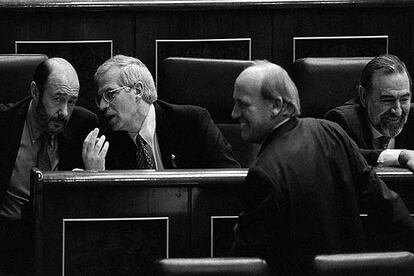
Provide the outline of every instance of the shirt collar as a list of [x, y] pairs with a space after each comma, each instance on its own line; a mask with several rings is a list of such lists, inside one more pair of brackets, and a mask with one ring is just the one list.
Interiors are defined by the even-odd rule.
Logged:
[[372, 136], [374, 140], [379, 138], [380, 137], [385, 136], [379, 132], [374, 126], [373, 128], [373, 125], [369, 122], [370, 129], [372, 134]]
[[[142, 124], [139, 134], [150, 147], [153, 148], [153, 142], [155, 133], [156, 125], [156, 118], [155, 109], [153, 104], [151, 104], [147, 115]], [[137, 134], [138, 133], [129, 132], [130, 137], [135, 141]]]

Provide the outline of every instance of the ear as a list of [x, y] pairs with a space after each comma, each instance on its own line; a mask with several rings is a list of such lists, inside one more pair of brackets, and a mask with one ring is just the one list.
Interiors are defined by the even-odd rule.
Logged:
[[272, 117], [275, 117], [280, 114], [281, 111], [283, 107], [283, 98], [279, 96], [274, 99], [273, 99], [271, 103], [272, 105], [271, 113]]
[[359, 95], [361, 104], [365, 109], [367, 106], [367, 95], [368, 95], [367, 91], [363, 86], [359, 85]]
[[33, 80], [30, 85], [30, 92], [33, 100], [37, 102], [40, 101], [40, 92], [35, 82]]
[[143, 83], [140, 81], [139, 81], [134, 85], [135, 93], [135, 94], [141, 98], [143, 91]]

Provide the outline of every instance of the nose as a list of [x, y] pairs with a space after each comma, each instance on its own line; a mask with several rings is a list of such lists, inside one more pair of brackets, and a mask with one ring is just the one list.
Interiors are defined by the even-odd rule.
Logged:
[[239, 109], [236, 104], [235, 104], [232, 110], [231, 117], [234, 119], [238, 119], [240, 117], [240, 113]]
[[68, 117], [69, 113], [68, 104], [67, 102], [63, 104], [61, 109], [60, 110], [61, 114], [65, 117]]
[[396, 100], [391, 110], [392, 113], [398, 116], [401, 116], [402, 112], [401, 103], [399, 100]]
[[103, 96], [100, 100], [98, 107], [101, 111], [105, 110], [109, 105], [110, 104], [106, 102], [103, 98]]

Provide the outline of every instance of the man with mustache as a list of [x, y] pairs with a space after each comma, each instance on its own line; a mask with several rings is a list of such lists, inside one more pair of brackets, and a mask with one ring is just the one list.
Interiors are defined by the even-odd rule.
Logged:
[[22, 207], [29, 202], [30, 192], [30, 171], [32, 167], [37, 167], [43, 170], [71, 170], [75, 168], [83, 168], [81, 155], [83, 139], [96, 125], [96, 116], [85, 109], [75, 106], [78, 98], [79, 90], [79, 80], [76, 72], [70, 63], [61, 58], [50, 58], [37, 66], [30, 87], [31, 96], [15, 104], [8, 105], [0, 114], [0, 128], [2, 132], [0, 140], [0, 272], [13, 272], [22, 273], [27, 269], [30, 256], [30, 242], [28, 229], [22, 216]]
[[387, 54], [376, 57], [370, 61], [362, 71], [359, 86], [359, 97], [346, 102], [343, 106], [332, 109], [325, 115], [326, 119], [336, 122], [354, 139], [368, 163], [372, 165], [401, 166], [414, 170], [414, 132], [414, 126], [413, 113], [410, 114], [411, 102], [411, 78], [405, 65], [396, 55]]
[[[139, 59], [122, 55], [117, 55], [102, 64], [95, 74], [95, 80], [98, 85], [98, 93], [96, 102], [109, 127], [99, 139], [97, 128], [89, 134], [85, 140], [83, 152], [83, 160], [88, 166], [98, 170], [111, 169], [158, 169], [225, 168], [240, 166], [233, 156], [230, 145], [212, 120], [207, 110], [196, 106], [170, 104], [157, 99], [157, 93], [152, 75], [146, 66]], [[107, 137], [108, 142], [104, 142]]]

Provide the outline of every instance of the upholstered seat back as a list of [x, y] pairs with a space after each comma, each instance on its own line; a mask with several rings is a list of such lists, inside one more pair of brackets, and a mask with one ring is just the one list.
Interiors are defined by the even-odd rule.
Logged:
[[295, 61], [293, 67], [292, 78], [298, 89], [301, 103], [302, 117], [311, 117], [322, 118], [326, 112], [333, 108], [341, 105], [358, 94], [358, 85], [361, 72], [365, 66], [372, 58], [367, 57], [355, 58], [339, 58], [333, 57], [331, 58], [303, 58]]
[[222, 276], [270, 276], [266, 262], [264, 260], [257, 258], [190, 258], [186, 259], [182, 259], [166, 259], [160, 260], [157, 264], [156, 271], [157, 271], [156, 275], [161, 276]]
[[234, 83], [239, 74], [246, 68], [254, 63], [252, 61], [244, 60], [231, 60], [198, 58], [171, 57], [164, 60], [161, 65], [158, 81], [158, 92], [159, 98], [168, 102], [178, 104], [187, 104], [200, 106], [207, 109], [227, 140], [231, 144], [236, 159], [241, 163], [242, 167], [249, 167], [258, 152], [258, 146], [241, 140], [239, 124], [231, 118], [231, 114], [234, 104], [233, 97]]
[[48, 58], [46, 55], [40, 54], [2, 54], [0, 57], [0, 103], [6, 103], [18, 101], [30, 95], [30, 84], [33, 79], [34, 72], [37, 65]]
[[414, 255], [409, 252], [385, 252], [381, 253], [362, 253], [348, 254], [324, 255], [316, 256], [314, 260], [315, 275], [320, 276], [387, 276], [396, 275], [403, 276], [414, 275]]

